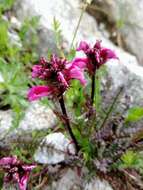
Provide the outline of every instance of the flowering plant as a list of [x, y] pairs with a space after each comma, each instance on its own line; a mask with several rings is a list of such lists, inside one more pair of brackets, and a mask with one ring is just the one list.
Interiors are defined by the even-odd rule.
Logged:
[[23, 163], [19, 160], [18, 159], [16, 156], [12, 156], [10, 157], [4, 157], [0, 159], [0, 167], [8, 174], [4, 177], [4, 181], [5, 183], [12, 182], [17, 182], [20, 190], [26, 190], [27, 188], [27, 184], [28, 180], [31, 170], [35, 168], [36, 166], [37, 165], [33, 164], [28, 165]]
[[85, 71], [87, 71], [91, 77], [92, 82], [91, 101], [91, 107], [93, 106], [94, 100], [95, 82], [95, 78], [96, 70], [98, 69], [110, 59], [114, 58], [118, 58], [117, 57], [113, 51], [109, 49], [101, 47], [101, 42], [97, 41], [92, 49], [89, 44], [85, 42], [81, 42], [78, 48], [77, 47], [77, 51], [83, 50], [87, 57], [85, 58], [73, 58], [73, 60], [69, 62], [64, 58], [59, 58], [55, 55], [51, 55], [51, 57], [49, 61], [48, 62], [45, 58], [41, 58], [38, 65], [34, 65], [32, 69], [32, 77], [34, 78], [38, 78], [46, 83], [43, 84], [45, 85], [36, 86], [32, 87], [29, 91], [28, 94], [28, 98], [31, 102], [32, 101], [39, 99], [46, 96], [52, 98], [52, 101], [58, 100], [60, 104], [63, 115], [66, 119], [65, 120], [65, 124], [68, 131], [73, 141], [76, 148], [77, 152], [80, 151], [80, 146], [78, 141], [74, 134], [70, 125], [70, 121], [68, 117], [65, 105], [63, 96], [66, 91], [70, 88], [71, 80], [76, 79], [74, 80], [79, 80], [82, 85], [85, 86], [86, 84], [85, 75]]

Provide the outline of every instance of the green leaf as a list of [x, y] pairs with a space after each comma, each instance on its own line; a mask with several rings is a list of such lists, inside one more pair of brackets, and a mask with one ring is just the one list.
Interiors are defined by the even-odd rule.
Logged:
[[15, 0], [0, 0], [0, 9], [4, 11], [5, 11], [12, 8], [13, 4], [14, 4]]
[[143, 119], [143, 107], [134, 107], [128, 110], [128, 114], [125, 120], [127, 122], [135, 122], [140, 120]]
[[76, 53], [76, 49], [74, 48], [72, 48], [67, 56], [67, 59], [70, 60], [71, 60], [75, 57]]
[[138, 154], [132, 151], [128, 151], [124, 154], [123, 155], [121, 158], [122, 161], [125, 166], [128, 167], [136, 165], [138, 158]]

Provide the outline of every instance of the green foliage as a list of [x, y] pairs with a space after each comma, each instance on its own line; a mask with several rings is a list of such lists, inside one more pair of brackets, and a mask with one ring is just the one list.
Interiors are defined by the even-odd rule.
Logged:
[[138, 170], [139, 172], [143, 174], [143, 154], [139, 152], [135, 151], [137, 152], [130, 150], [128, 150], [122, 155], [120, 165], [119, 163], [119, 168], [129, 168]]
[[4, 174], [0, 173], [0, 189], [2, 189], [3, 185], [3, 180]]
[[140, 120], [143, 119], [143, 107], [134, 107], [130, 109], [129, 108], [128, 113], [126, 117], [126, 120], [124, 121], [129, 122], [135, 122]]
[[95, 78], [96, 76], [95, 83], [95, 102], [96, 112], [100, 112], [101, 115], [102, 112], [102, 107], [101, 103], [102, 104], [101, 89], [101, 85], [102, 77], [103, 79], [106, 75], [107, 74], [106, 67], [104, 64], [100, 69], [101, 70], [97, 70], [96, 74]]
[[70, 60], [68, 61], [72, 60], [73, 60], [73, 59], [76, 55], [76, 49], [74, 48], [72, 48], [68, 54], [67, 56], [67, 60]]
[[120, 19], [116, 22], [116, 25], [118, 29], [122, 29], [124, 26], [125, 25], [124, 20]]
[[5, 11], [11, 9], [11, 8], [13, 5], [15, 1], [16, 0], [0, 0], [0, 12], [3, 11]]
[[56, 45], [59, 51], [59, 54], [64, 57], [63, 55], [62, 46], [61, 48], [62, 42], [62, 34], [60, 26], [60, 23], [54, 16], [53, 21], [53, 25], [52, 23], [54, 33], [55, 35], [55, 39]]
[[[28, 103], [26, 100], [25, 95], [28, 88], [27, 89], [28, 82], [27, 77], [24, 72], [24, 69], [20, 63], [16, 65], [16, 62], [8, 63], [1, 58], [0, 61], [0, 69], [3, 80], [4, 81], [0, 82], [0, 88], [1, 96], [0, 107], [10, 106], [13, 110], [15, 114], [14, 115], [13, 123], [15, 127], [18, 126], [20, 119], [21, 118], [23, 114], [23, 109], [24, 111], [28, 104]], [[19, 73], [23, 73], [22, 75]]]
[[[3, 17], [0, 17], [0, 73], [3, 79], [0, 83], [0, 108], [3, 109], [12, 108], [13, 112], [13, 128], [18, 127], [19, 123], [21, 119], [24, 115], [25, 109], [28, 107], [27, 94], [28, 87], [31, 83], [29, 79], [29, 74], [31, 66], [31, 63], [36, 62], [39, 56], [36, 53], [35, 49], [38, 42], [37, 29], [38, 27], [39, 17], [33, 17], [29, 19], [25, 19], [20, 30], [17, 34], [20, 38], [21, 47], [16, 44], [12, 44], [9, 34], [10, 29], [11, 31], [11, 25], [9, 21], [3, 19]], [[3, 13], [6, 9], [10, 9], [14, 1], [6, 1], [8, 0], [0, 2], [0, 8]]]
[[7, 34], [8, 24], [7, 23], [1, 20], [0, 25], [0, 50], [1, 54], [3, 50], [4, 51], [7, 47], [8, 41], [8, 32]]
[[66, 94], [67, 104], [71, 109], [74, 109], [74, 112], [76, 116], [80, 116], [82, 113], [82, 111], [83, 105], [85, 101], [85, 97], [83, 95], [84, 91], [83, 93], [83, 89], [81, 85], [78, 81], [76, 81], [76, 80], [72, 82], [71, 87], [67, 92]]
[[35, 16], [31, 18], [26, 18], [23, 23], [20, 30], [19, 35], [20, 38], [23, 44], [23, 48], [26, 48], [34, 51], [35, 49], [35, 44], [36, 46], [38, 42], [38, 38], [36, 29], [38, 28], [40, 18], [39, 16]]
[[128, 151], [124, 154], [123, 155], [121, 158], [121, 160], [124, 166], [127, 167], [131, 167], [136, 165], [138, 160], [139, 155], [135, 152], [128, 150], [130, 151]]

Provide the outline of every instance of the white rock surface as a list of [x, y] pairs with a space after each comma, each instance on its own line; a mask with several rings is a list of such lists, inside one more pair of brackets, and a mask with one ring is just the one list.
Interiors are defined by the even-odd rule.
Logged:
[[73, 144], [71, 144], [71, 141], [65, 137], [62, 133], [58, 132], [60, 133], [53, 133], [46, 136], [41, 143], [38, 149], [35, 153], [34, 158], [36, 162], [43, 164], [56, 164], [61, 162], [65, 160], [65, 159], [68, 155], [69, 154], [75, 154], [75, 150]]

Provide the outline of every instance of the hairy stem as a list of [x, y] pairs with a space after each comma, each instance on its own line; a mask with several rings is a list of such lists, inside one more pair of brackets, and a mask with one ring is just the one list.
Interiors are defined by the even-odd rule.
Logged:
[[82, 18], [87, 6], [87, 4], [86, 2], [81, 11], [81, 12], [77, 25], [74, 32], [71, 44], [70, 49], [72, 49], [74, 42], [75, 39], [80, 25]]
[[62, 95], [60, 99], [59, 100], [59, 101], [63, 115], [65, 119], [65, 121], [66, 127], [71, 137], [71, 138], [73, 141], [77, 152], [79, 152], [80, 148], [76, 139], [72, 131], [69, 120], [66, 110], [66, 109], [65, 105], [64, 100]]
[[123, 87], [121, 87], [118, 92], [113, 101], [107, 113], [106, 114], [105, 119], [104, 117], [103, 123], [102, 123], [100, 128], [103, 128], [105, 125], [109, 117], [112, 112], [115, 105], [120, 95], [123, 90]]
[[92, 77], [91, 81], [92, 79], [91, 84], [91, 102], [92, 106], [94, 102], [95, 88], [95, 75], [96, 74], [92, 75]]

